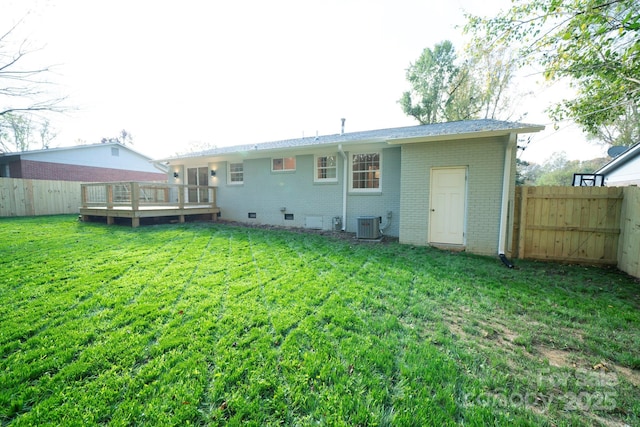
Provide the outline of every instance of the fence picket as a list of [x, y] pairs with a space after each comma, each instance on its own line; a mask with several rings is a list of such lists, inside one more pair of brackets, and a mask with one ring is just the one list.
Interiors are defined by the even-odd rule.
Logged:
[[65, 214], [78, 213], [82, 204], [80, 182], [21, 179], [15, 178], [0, 178], [0, 217]]

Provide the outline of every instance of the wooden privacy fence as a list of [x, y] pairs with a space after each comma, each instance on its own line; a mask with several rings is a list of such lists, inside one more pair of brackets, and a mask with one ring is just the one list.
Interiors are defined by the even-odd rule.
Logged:
[[81, 203], [80, 182], [21, 179], [15, 178], [0, 178], [0, 217], [45, 215], [78, 213]]
[[640, 278], [640, 187], [624, 187], [624, 198], [622, 206], [621, 223], [621, 238], [618, 250], [618, 268], [623, 271], [636, 277]]
[[621, 219], [623, 215], [622, 206], [624, 198], [624, 188], [620, 187], [517, 187], [514, 208], [514, 228], [512, 248], [515, 256], [522, 258], [568, 262], [608, 264], [618, 265], [618, 251], [621, 235]]

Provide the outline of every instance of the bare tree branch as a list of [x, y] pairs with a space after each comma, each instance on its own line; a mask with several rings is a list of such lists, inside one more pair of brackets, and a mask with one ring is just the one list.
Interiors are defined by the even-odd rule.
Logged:
[[[33, 115], [37, 116], [47, 112], [63, 112], [72, 109], [64, 103], [68, 97], [52, 95], [51, 89], [56, 84], [48, 79], [52, 72], [51, 66], [39, 67], [33, 67], [26, 65], [27, 60], [40, 49], [31, 48], [26, 39], [17, 44], [10, 40], [15, 33], [16, 28], [23, 22], [20, 20], [0, 36], [0, 147], [5, 150], [9, 148], [4, 140], [14, 139], [17, 151], [29, 149], [29, 143], [32, 139], [30, 133], [35, 132], [35, 127], [31, 126]], [[34, 122], [43, 121], [42, 116]], [[44, 121], [48, 124], [46, 117]]]

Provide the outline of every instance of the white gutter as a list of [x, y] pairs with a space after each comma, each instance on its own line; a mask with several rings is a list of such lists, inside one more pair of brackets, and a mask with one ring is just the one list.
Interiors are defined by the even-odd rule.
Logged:
[[160, 163], [156, 161], [150, 161], [150, 162], [155, 168], [163, 173], [168, 174], [169, 170], [169, 166], [163, 163]]
[[498, 255], [503, 256], [505, 255], [507, 233], [508, 219], [509, 195], [511, 180], [512, 154], [516, 145], [517, 135], [516, 133], [511, 133], [505, 151], [504, 168], [502, 190], [502, 198], [500, 219], [499, 240]]
[[338, 150], [341, 155], [343, 159], [343, 194], [342, 217], [342, 231], [346, 231], [347, 217], [346, 219], [347, 211], [348, 179], [348, 166], [347, 157], [343, 149], [342, 144], [338, 144]]

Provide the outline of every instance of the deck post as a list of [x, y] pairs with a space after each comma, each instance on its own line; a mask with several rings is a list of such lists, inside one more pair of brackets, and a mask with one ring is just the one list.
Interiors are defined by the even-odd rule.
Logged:
[[105, 184], [106, 190], [106, 195], [107, 199], [106, 203], [107, 205], [107, 209], [113, 209], [113, 184], [107, 183]]
[[107, 225], [113, 225], [114, 223], [114, 217], [110, 216], [108, 216], [106, 217], [107, 223]]
[[132, 220], [132, 228], [136, 228], [139, 227], [140, 223], [140, 218], [136, 216], [133, 216], [131, 220]]
[[83, 208], [87, 208], [88, 198], [88, 193], [86, 184], [81, 184], [81, 192], [82, 206]]
[[135, 214], [139, 209], [140, 197], [140, 190], [139, 183], [135, 182], [130, 182], [131, 188], [131, 204], [132, 210]]
[[185, 196], [186, 186], [179, 186], [178, 189], [178, 206], [180, 210], [184, 209]]

